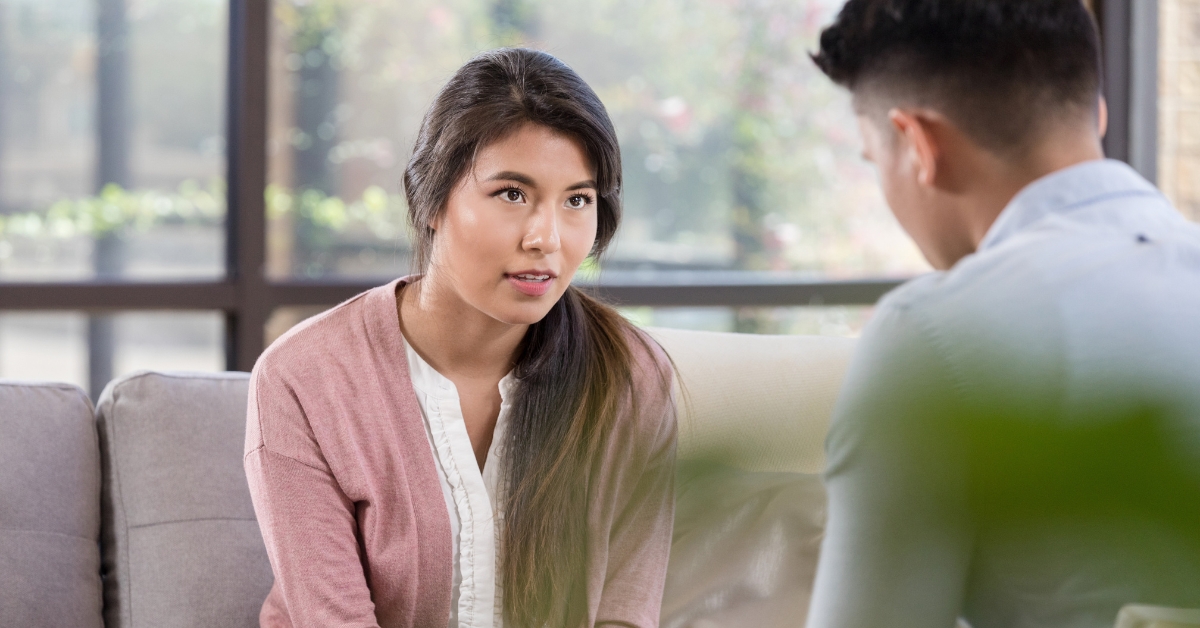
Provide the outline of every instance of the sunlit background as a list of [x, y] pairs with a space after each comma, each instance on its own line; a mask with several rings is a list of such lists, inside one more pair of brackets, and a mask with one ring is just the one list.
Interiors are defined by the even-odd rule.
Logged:
[[[409, 242], [400, 180], [421, 117], [439, 87], [472, 54], [501, 45], [527, 45], [550, 51], [575, 68], [601, 95], [617, 127], [624, 157], [626, 216], [614, 248], [585, 278], [592, 281], [652, 274], [689, 281], [764, 271], [803, 279], [904, 278], [928, 268], [890, 215], [861, 152], [848, 97], [823, 77], [806, 57], [842, 0], [273, 0], [270, 46], [267, 215], [268, 275], [275, 279], [387, 281], [408, 271]], [[92, 280], [167, 281], [212, 280], [224, 277], [228, 8], [226, 0], [0, 0], [0, 282], [50, 282]], [[88, 387], [137, 368], [220, 370], [226, 365], [221, 312], [88, 314], [65, 312], [5, 312], [0, 303], [0, 377], [70, 381]], [[1200, 0], [1162, 0], [1160, 12], [1159, 183], [1191, 218], [1200, 215]], [[785, 308], [626, 308], [625, 313], [639, 324], [743, 332], [857, 335], [869, 317], [870, 307], [817, 305]], [[279, 308], [268, 323], [268, 340], [321, 308]]]

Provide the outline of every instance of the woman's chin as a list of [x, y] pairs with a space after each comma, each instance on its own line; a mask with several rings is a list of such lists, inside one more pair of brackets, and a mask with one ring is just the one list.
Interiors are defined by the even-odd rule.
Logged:
[[495, 319], [511, 325], [533, 325], [543, 320], [557, 302], [561, 295], [547, 294], [536, 298], [522, 297], [518, 299], [505, 299], [488, 313]]

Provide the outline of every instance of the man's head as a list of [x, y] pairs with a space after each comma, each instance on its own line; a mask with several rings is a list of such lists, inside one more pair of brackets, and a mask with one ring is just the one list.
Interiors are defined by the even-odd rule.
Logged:
[[1099, 155], [1099, 136], [1105, 115], [1100, 98], [1100, 69], [1098, 37], [1094, 22], [1080, 0], [849, 0], [833, 24], [823, 31], [814, 61], [829, 77], [852, 92], [864, 138], [866, 156], [878, 165], [884, 190], [894, 213], [935, 267], [947, 268], [972, 251], [998, 213], [1021, 187], [1044, 174]]

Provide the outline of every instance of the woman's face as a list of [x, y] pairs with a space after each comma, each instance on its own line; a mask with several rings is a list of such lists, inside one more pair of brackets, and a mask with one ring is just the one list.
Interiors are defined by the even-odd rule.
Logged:
[[591, 250], [597, 232], [597, 195], [594, 170], [578, 141], [541, 125], [527, 124], [505, 138], [479, 150], [473, 167], [451, 193], [444, 210], [432, 225], [435, 231], [428, 277], [440, 289], [452, 290], [466, 303], [502, 323], [527, 325], [540, 321], [563, 294], [576, 271]]

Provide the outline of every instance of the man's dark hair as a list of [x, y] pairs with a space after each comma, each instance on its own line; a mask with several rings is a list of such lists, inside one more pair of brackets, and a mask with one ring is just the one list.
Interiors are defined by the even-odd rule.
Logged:
[[864, 106], [928, 106], [940, 110], [980, 144], [997, 151], [1020, 150], [1051, 123], [1096, 111], [1100, 86], [1099, 38], [1094, 20], [1080, 0], [848, 0], [834, 22], [821, 33], [819, 51], [811, 58], [833, 81], [851, 90]]

